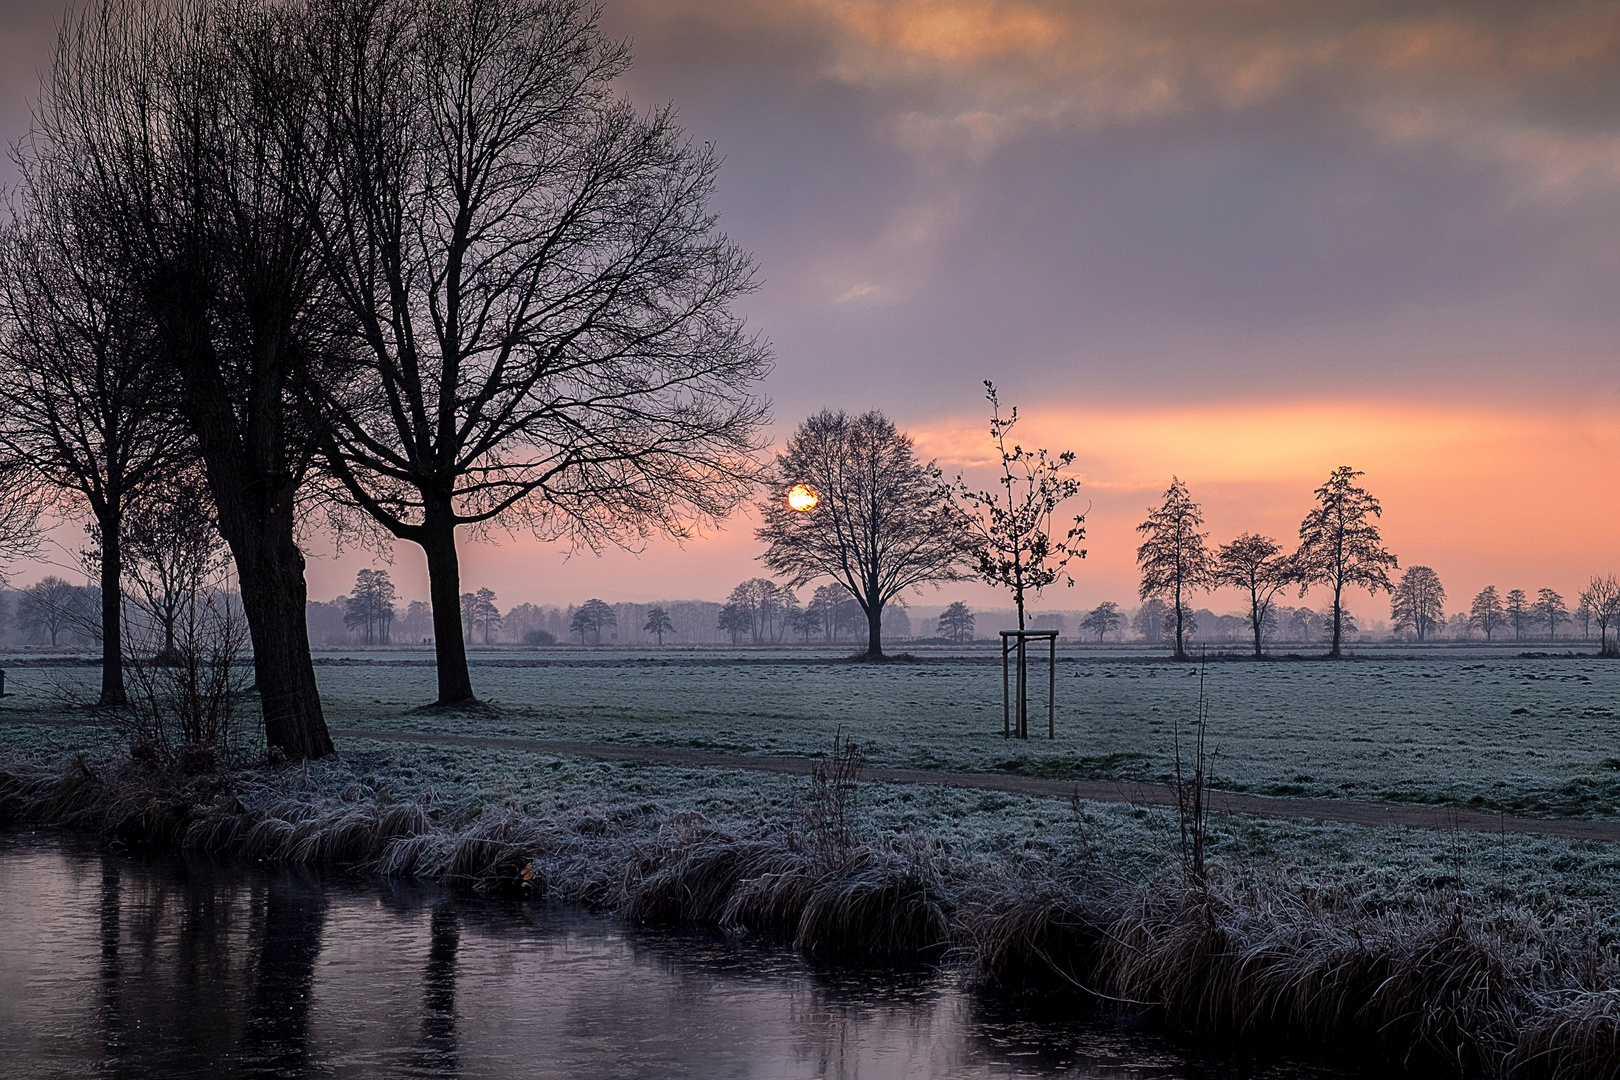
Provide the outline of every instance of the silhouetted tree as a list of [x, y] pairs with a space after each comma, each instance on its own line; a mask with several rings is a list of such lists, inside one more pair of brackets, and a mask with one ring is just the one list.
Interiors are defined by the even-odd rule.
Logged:
[[733, 647], [738, 645], [743, 634], [751, 632], [755, 624], [753, 614], [747, 609], [733, 602], [723, 605], [719, 612], [717, 622], [718, 628], [729, 633]]
[[1245, 532], [1232, 542], [1219, 548], [1213, 563], [1212, 580], [1244, 590], [1249, 598], [1247, 618], [1253, 634], [1254, 657], [1262, 657], [1264, 637], [1276, 596], [1297, 579], [1293, 558], [1282, 554], [1281, 546], [1272, 538]]
[[848, 591], [838, 584], [834, 583], [816, 587], [807, 610], [815, 613], [827, 641], [836, 641], [840, 627], [839, 611], [841, 606], [849, 600]]
[[171, 663], [179, 657], [177, 633], [182, 614], [195, 608], [199, 592], [229, 561], [215, 523], [215, 509], [202, 477], [191, 472], [165, 477], [159, 482], [142, 488], [131, 501], [123, 517], [125, 577], [135, 586], [135, 603], [160, 632], [162, 641], [153, 658]]
[[57, 576], [50, 575], [22, 590], [17, 604], [16, 623], [25, 633], [46, 633], [52, 647], [58, 646], [60, 635], [68, 630], [80, 633], [93, 628], [95, 621], [87, 591]]
[[388, 643], [390, 627], [396, 614], [394, 604], [396, 589], [386, 570], [363, 569], [358, 572], [355, 586], [346, 604], [344, 623], [349, 628], [362, 628], [365, 643]]
[[1137, 563], [1143, 575], [1139, 593], [1143, 600], [1157, 597], [1167, 599], [1174, 622], [1174, 654], [1177, 659], [1186, 659], [1185, 601], [1187, 594], [1208, 584], [1213, 566], [1204, 542], [1208, 534], [1197, 531], [1203, 520], [1200, 507], [1191, 500], [1187, 487], [1174, 476], [1160, 507], [1150, 509], [1149, 518], [1136, 529], [1146, 538], [1137, 550]]
[[1537, 619], [1547, 624], [1549, 640], [1556, 638], [1558, 624], [1568, 620], [1569, 614], [1563, 596], [1550, 588], [1543, 588], [1538, 591], [1538, 598], [1531, 607]]
[[1025, 629], [1026, 597], [1038, 596], [1044, 587], [1061, 580], [1071, 587], [1074, 579], [1064, 571], [1071, 559], [1083, 559], [1086, 551], [1077, 545], [1084, 537], [1084, 515], [1076, 516], [1058, 540], [1051, 535], [1056, 508], [1079, 493], [1080, 481], [1063, 473], [1073, 465], [1075, 453], [1066, 451], [1052, 457], [1044, 448], [1028, 450], [1007, 440], [1019, 417], [1015, 406], [1006, 418], [1000, 417], [998, 396], [992, 382], [983, 383], [992, 411], [989, 433], [998, 455], [1000, 474], [996, 480], [1000, 492], [971, 490], [958, 475], [956, 492], [968, 508], [968, 519], [974, 535], [972, 557], [979, 576], [989, 583], [1010, 589], [1015, 605], [1020, 632]]
[[937, 621], [936, 632], [942, 637], [947, 637], [960, 644], [964, 639], [973, 640], [975, 616], [963, 601], [956, 601], [946, 607], [941, 613]]
[[1171, 623], [1169, 608], [1163, 601], [1156, 598], [1151, 598], [1144, 601], [1133, 617], [1131, 623], [1132, 630], [1147, 644], [1158, 644], [1164, 640], [1167, 618]]
[[309, 442], [300, 391], [319, 381], [334, 330], [309, 223], [323, 212], [305, 199], [321, 155], [312, 152], [314, 105], [298, 59], [308, 46], [295, 8], [256, 2], [166, 5], [146, 0], [107, 0], [67, 24], [20, 159], [23, 182], [46, 214], [75, 222], [82, 249], [95, 252], [143, 307], [153, 349], [172, 379], [174, 400], [204, 465], [221, 532], [232, 549], [249, 629], [266, 736], [271, 749], [297, 759], [332, 753], [309, 653], [304, 558], [296, 539], [300, 490], [309, 470]]
[[1303, 521], [1300, 528], [1300, 546], [1295, 558], [1302, 591], [1314, 584], [1326, 584], [1332, 591], [1330, 657], [1339, 658], [1345, 626], [1344, 588], [1359, 585], [1373, 591], [1393, 591], [1387, 572], [1397, 567], [1397, 559], [1382, 547], [1380, 532], [1374, 520], [1381, 517], [1381, 504], [1353, 481], [1364, 474], [1341, 465], [1314, 494], [1318, 504]]
[[36, 554], [39, 539], [37, 525], [44, 499], [41, 491], [25, 465], [0, 456], [0, 588], [8, 584], [7, 574], [12, 563]]
[[1598, 626], [1600, 637], [1600, 655], [1614, 655], [1620, 648], [1612, 648], [1607, 637], [1608, 628], [1620, 620], [1620, 583], [1612, 573], [1605, 577], [1592, 576], [1588, 587], [1581, 595], [1582, 604], [1591, 611], [1591, 618]]
[[1513, 628], [1515, 640], [1522, 640], [1526, 628], [1534, 616], [1525, 591], [1518, 589], [1513, 589], [1507, 595], [1504, 607], [1504, 620]]
[[[951, 501], [951, 491], [934, 462], [924, 464], [916, 460], [911, 440], [878, 411], [859, 416], [824, 411], [803, 422], [775, 461], [769, 485], [775, 496], [758, 505], [763, 522], [755, 535], [768, 546], [760, 559], [797, 588], [822, 575], [833, 577], [858, 603], [867, 620], [867, 658], [882, 659], [882, 606], [905, 590], [925, 583], [961, 579], [963, 562], [971, 550], [967, 519]], [[808, 484], [819, 492], [820, 502], [809, 512], [791, 510], [782, 496], [795, 484]]]
[[461, 616], [467, 636], [481, 632], [484, 645], [489, 645], [494, 631], [499, 629], [503, 622], [503, 617], [495, 603], [496, 594], [488, 588], [481, 588], [475, 593], [463, 593], [460, 599]]
[[1496, 587], [1492, 585], [1481, 590], [1472, 601], [1469, 617], [1469, 625], [1482, 631], [1489, 642], [1504, 620], [1503, 607]]
[[1582, 630], [1582, 640], [1589, 640], [1591, 624], [1593, 617], [1593, 612], [1583, 592], [1578, 601], [1578, 606], [1573, 615], [1574, 620], [1580, 623]]
[[643, 632], [655, 635], [658, 645], [662, 646], [662, 636], [666, 633], [673, 633], [675, 628], [668, 614], [662, 607], [654, 606], [647, 612], [647, 620], [643, 627]]
[[1438, 576], [1430, 567], [1414, 566], [1404, 572], [1391, 594], [1391, 615], [1396, 632], [1409, 628], [1413, 630], [1419, 642], [1423, 641], [1444, 619], [1443, 606], [1446, 594]]
[[752, 389], [770, 367], [766, 345], [746, 332], [731, 305], [753, 288], [751, 259], [719, 231], [709, 204], [719, 163], [711, 148], [685, 138], [669, 106], [640, 114], [612, 88], [630, 63], [627, 48], [600, 33], [597, 8], [581, 0], [449, 0], [431, 5], [336, 3], [321, 25], [316, 78], [329, 138], [320, 214], [310, 217], [339, 299], [358, 325], [357, 357], [343, 379], [318, 386], [328, 464], [346, 496], [394, 536], [422, 546], [429, 569], [441, 704], [474, 697], [455, 608], [459, 582], [456, 529], [502, 521], [591, 548], [660, 533], [680, 537], [731, 512], [751, 491], [765, 406]]
[[569, 631], [580, 634], [582, 647], [586, 632], [593, 636], [593, 644], [601, 645], [601, 633], [604, 628], [617, 626], [617, 614], [611, 605], [597, 598], [590, 598], [574, 612]]
[[1118, 629], [1123, 621], [1123, 615], [1116, 603], [1106, 600], [1093, 609], [1080, 624], [1083, 629], [1096, 634], [1097, 640], [1100, 644], [1107, 634]]

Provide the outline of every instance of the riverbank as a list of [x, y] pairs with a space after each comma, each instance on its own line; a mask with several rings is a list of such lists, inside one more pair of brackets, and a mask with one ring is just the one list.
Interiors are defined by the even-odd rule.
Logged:
[[0, 757], [0, 819], [59, 823], [153, 845], [280, 862], [353, 867], [484, 891], [511, 891], [581, 903], [637, 922], [699, 927], [790, 942], [810, 956], [959, 963], [988, 985], [1067, 992], [1089, 1005], [1146, 1012], [1185, 1029], [1299, 1040], [1472, 1075], [1609, 1076], [1620, 1057], [1614, 854], [1598, 845], [1534, 838], [1484, 838], [1228, 818], [1212, 822], [1208, 870], [1200, 880], [1181, 871], [1172, 812], [956, 791], [696, 770], [379, 745], [350, 747], [342, 759], [271, 771], [218, 769], [196, 760], [185, 771], [103, 753], [52, 764], [13, 752]]

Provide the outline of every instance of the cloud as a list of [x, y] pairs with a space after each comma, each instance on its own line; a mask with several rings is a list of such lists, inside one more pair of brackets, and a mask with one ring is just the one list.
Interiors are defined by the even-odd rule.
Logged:
[[840, 304], [874, 295], [880, 291], [878, 285], [862, 283], [852, 286], [833, 300], [834, 304]]

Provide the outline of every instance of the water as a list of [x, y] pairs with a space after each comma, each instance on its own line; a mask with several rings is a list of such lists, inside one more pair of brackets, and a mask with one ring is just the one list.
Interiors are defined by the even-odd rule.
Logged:
[[147, 861], [70, 834], [0, 831], [0, 1073], [8, 1077], [212, 1078], [238, 1076], [700, 1078], [924, 1078], [1081, 1077], [1301, 1080], [1339, 1075], [1274, 1060], [1193, 1059], [1183, 1048], [1116, 1022], [1080, 1019], [1030, 1002], [989, 1001], [966, 992], [949, 974], [815, 971], [789, 952], [724, 941], [636, 932], [572, 908], [467, 899], [443, 891], [242, 865]]

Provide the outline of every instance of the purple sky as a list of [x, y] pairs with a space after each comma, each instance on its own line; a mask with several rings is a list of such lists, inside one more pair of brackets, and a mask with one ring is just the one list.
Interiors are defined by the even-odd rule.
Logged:
[[[745, 310], [774, 344], [779, 365], [768, 384], [781, 433], [819, 407], [884, 408], [952, 470], [982, 458], [980, 380], [993, 377], [1046, 446], [1078, 450], [1092, 508], [1092, 556], [1064, 607], [1133, 596], [1134, 524], [1176, 471], [1206, 503], [1216, 541], [1248, 528], [1291, 537], [1316, 485], [1338, 463], [1355, 464], [1387, 505], [1386, 532], [1403, 563], [1433, 564], [1458, 600], [1482, 585], [1569, 590], [1613, 559], [1620, 326], [1620, 3], [1113, 2], [1089, 3], [836, 0], [608, 0], [607, 29], [633, 41], [637, 64], [622, 89], [640, 105], [674, 101], [690, 134], [724, 154], [718, 206], [724, 229], [757, 256], [764, 285]], [[491, 584], [506, 602], [716, 596], [758, 569], [747, 528], [687, 546], [573, 560], [529, 540], [466, 546], [467, 585]], [[0, 123], [17, 138], [59, 8], [6, 2], [0, 44]], [[369, 556], [314, 562], [311, 594], [340, 593]], [[407, 594], [423, 594], [415, 551], [400, 548], [395, 573]], [[987, 602], [988, 592], [954, 585], [943, 594]]]

